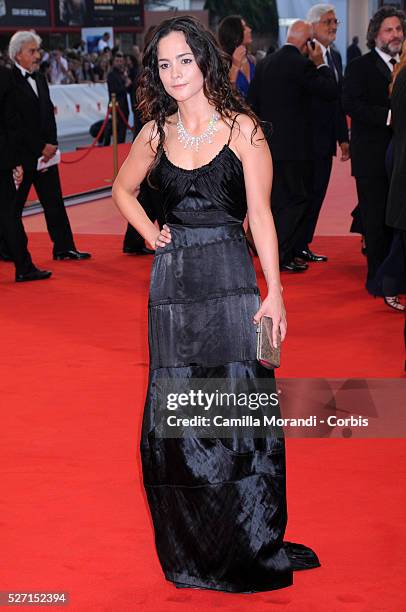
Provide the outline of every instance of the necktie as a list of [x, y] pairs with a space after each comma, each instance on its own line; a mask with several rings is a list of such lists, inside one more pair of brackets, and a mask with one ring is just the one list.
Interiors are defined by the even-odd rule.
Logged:
[[391, 63], [393, 67], [399, 62], [394, 58], [391, 58], [389, 61], [390, 65]]
[[337, 71], [334, 63], [329, 49], [327, 49], [326, 54], [327, 63], [332, 71], [337, 82], [338, 78]]
[[29, 80], [28, 79], [30, 78], [34, 80], [36, 79], [36, 75], [37, 74], [33, 73], [26, 72], [25, 75], [25, 79]]

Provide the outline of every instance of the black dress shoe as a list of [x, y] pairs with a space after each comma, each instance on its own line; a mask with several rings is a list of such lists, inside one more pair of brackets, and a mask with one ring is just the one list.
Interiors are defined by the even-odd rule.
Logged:
[[139, 248], [125, 247], [123, 249], [123, 253], [127, 254], [136, 255], [151, 255], [155, 253], [155, 251], [144, 246], [144, 247]]
[[53, 258], [55, 260], [64, 260], [68, 259], [73, 260], [82, 260], [91, 258], [91, 254], [86, 252], [81, 252], [75, 249], [71, 249], [66, 251], [54, 253]]
[[307, 270], [309, 266], [306, 264], [301, 264], [294, 262], [296, 261], [291, 261], [290, 263], [286, 264], [282, 264], [280, 267], [280, 271], [283, 272], [289, 272], [294, 273], [303, 272]]
[[323, 255], [318, 255], [314, 253], [308, 248], [297, 252], [297, 257], [305, 261], [310, 262], [324, 262], [329, 261], [327, 257]]
[[16, 274], [16, 279], [15, 277], [16, 282], [23, 282], [43, 280], [50, 278], [53, 272], [49, 271], [42, 270], [35, 268], [35, 269], [25, 274]]

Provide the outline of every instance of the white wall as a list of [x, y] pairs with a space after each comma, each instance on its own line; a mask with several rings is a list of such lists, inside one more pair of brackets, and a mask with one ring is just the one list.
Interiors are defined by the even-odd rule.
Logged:
[[359, 46], [364, 53], [368, 50], [366, 44], [366, 34], [371, 12], [371, 0], [348, 0], [348, 42], [351, 43], [353, 36], [359, 36]]

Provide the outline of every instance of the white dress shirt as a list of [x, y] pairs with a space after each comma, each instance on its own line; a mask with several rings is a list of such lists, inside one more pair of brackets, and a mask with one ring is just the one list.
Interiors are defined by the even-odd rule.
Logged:
[[[37, 97], [39, 96], [38, 91], [37, 83], [36, 83], [35, 79], [29, 77], [28, 76], [27, 81], [32, 88], [34, 92]], [[15, 66], [19, 69], [24, 79], [28, 71], [21, 66], [16, 62], [15, 61]]]
[[97, 47], [99, 53], [103, 52], [106, 47], [109, 47], [110, 49], [110, 40], [106, 41], [102, 38], [99, 39]]
[[338, 73], [333, 59], [331, 50], [329, 47], [325, 47], [320, 41], [317, 41], [320, 46], [322, 50], [324, 62], [324, 64], [330, 67], [327, 57], [327, 51], [331, 52], [330, 53], [330, 56], [332, 60], [334, 69], [334, 73], [336, 81], [338, 82]]
[[398, 63], [400, 60], [399, 54], [393, 57], [386, 53], [376, 47], [375, 46], [375, 50], [378, 54], [383, 60], [386, 64], [390, 70], [392, 72], [393, 72], [394, 66], [391, 62], [390, 60], [395, 59]]
[[[395, 59], [398, 63], [400, 60], [399, 54], [393, 57], [386, 53], [376, 47], [375, 46], [375, 50], [377, 53], [385, 63], [390, 70], [392, 73], [395, 66], [391, 63], [390, 59]], [[386, 125], [390, 127], [391, 121], [391, 110], [388, 111]]]

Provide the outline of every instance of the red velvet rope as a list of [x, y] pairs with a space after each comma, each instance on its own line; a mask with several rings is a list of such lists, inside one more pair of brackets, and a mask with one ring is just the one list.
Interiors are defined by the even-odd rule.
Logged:
[[61, 163], [67, 164], [71, 164], [79, 162], [86, 158], [96, 146], [102, 135], [106, 127], [111, 111], [110, 106], [109, 106], [104, 120], [102, 125], [98, 133], [94, 139], [92, 143], [85, 153], [78, 158], [73, 160], [61, 160]]
[[118, 112], [122, 120], [129, 130], [130, 129], [132, 132], [134, 129], [134, 127], [130, 126], [124, 114], [118, 104], [117, 105], [116, 107]]

